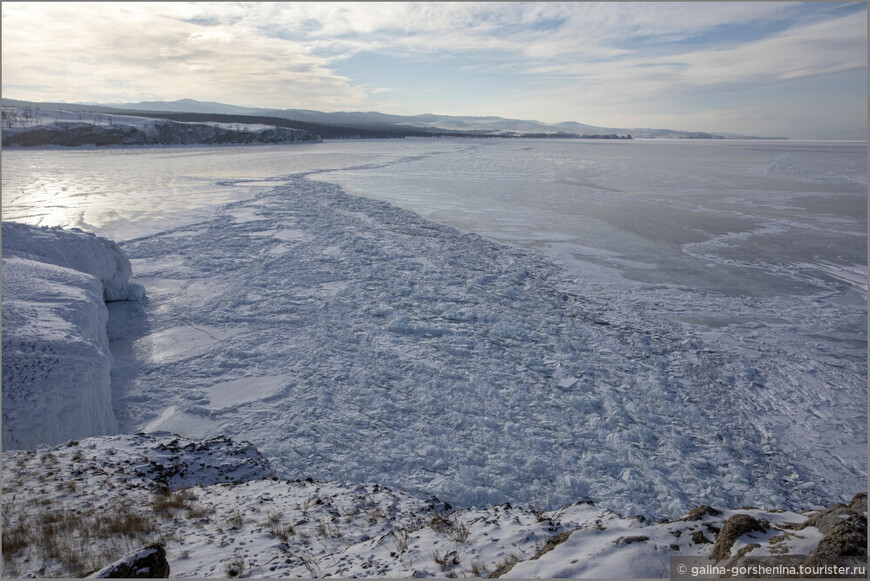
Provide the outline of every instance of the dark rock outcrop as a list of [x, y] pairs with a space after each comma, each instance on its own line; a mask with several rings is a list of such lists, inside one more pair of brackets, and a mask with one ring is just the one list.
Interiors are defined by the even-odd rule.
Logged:
[[89, 576], [91, 578], [169, 578], [170, 568], [164, 547], [158, 544], [153, 544], [112, 564]]
[[710, 558], [717, 562], [731, 556], [730, 552], [731, 548], [739, 537], [747, 533], [754, 532], [759, 532], [763, 533], [767, 531], [769, 527], [748, 514], [736, 514], [727, 520], [717, 537], [710, 555]]
[[803, 565], [812, 567], [833, 564], [842, 564], [842, 557], [867, 557], [867, 519], [863, 515], [853, 514], [835, 525], [821, 540], [816, 549], [811, 552], [804, 561]]
[[708, 505], [702, 505], [693, 509], [684, 517], [677, 520], [682, 521], [697, 521], [702, 520], [705, 515], [716, 516], [721, 514], [721, 511]]
[[853, 498], [849, 505], [850, 509], [860, 514], [865, 514], [867, 511], [867, 493], [857, 493]]
[[567, 540], [568, 538], [576, 529], [571, 529], [573, 530], [564, 531], [549, 538], [545, 544], [530, 560], [534, 560], [538, 559], [545, 554], [553, 550], [557, 546]]

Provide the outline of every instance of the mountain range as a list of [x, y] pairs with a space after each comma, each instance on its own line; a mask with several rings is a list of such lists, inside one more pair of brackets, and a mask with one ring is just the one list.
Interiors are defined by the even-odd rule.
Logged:
[[[573, 137], [614, 135], [623, 136], [631, 135], [636, 138], [749, 139], [782, 139], [774, 137], [761, 137], [726, 133], [712, 134], [708, 132], [645, 128], [616, 128], [595, 126], [571, 121], [559, 123], [546, 123], [533, 120], [510, 119], [496, 116], [458, 116], [431, 114], [408, 116], [388, 114], [377, 112], [325, 112], [303, 109], [281, 109], [250, 107], [189, 99], [170, 101], [115, 102], [109, 103], [41, 103], [4, 98], [3, 106], [34, 106], [131, 115], [166, 116], [180, 120], [206, 120], [205, 115], [215, 121], [227, 116], [239, 116], [290, 120], [305, 124], [357, 130], [361, 137], [440, 134], [499, 136]], [[179, 118], [178, 115], [198, 115], [197, 119]], [[329, 129], [319, 132], [324, 137], [331, 137]], [[348, 136], [336, 133], [336, 137]]]

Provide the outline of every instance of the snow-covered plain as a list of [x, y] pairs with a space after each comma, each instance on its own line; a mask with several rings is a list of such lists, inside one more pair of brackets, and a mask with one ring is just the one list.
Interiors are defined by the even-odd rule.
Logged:
[[[123, 431], [166, 430], [193, 437], [227, 435], [253, 441], [281, 476], [377, 483], [467, 508], [519, 501], [551, 508], [586, 498], [619, 513], [674, 517], [701, 503], [732, 507], [744, 504], [800, 509], [846, 499], [866, 487], [866, 169], [832, 148], [822, 164], [842, 171], [818, 172], [811, 155], [794, 144], [736, 147], [735, 160], [717, 158], [729, 149], [688, 148], [687, 144], [579, 144], [567, 159], [562, 144], [539, 142], [410, 141], [401, 143], [326, 144], [250, 152], [181, 150], [154, 152], [4, 152], [4, 218], [87, 227], [121, 240], [148, 300], [110, 306], [109, 337], [116, 364], [113, 380], [115, 414]], [[408, 200], [440, 199], [440, 211], [425, 213], [512, 243], [508, 247], [381, 202], [352, 196], [320, 179], [355, 182], [354, 193], [394, 195], [401, 187], [369, 189], [366, 177], [404, 185]], [[834, 250], [791, 258], [789, 242], [814, 236], [820, 248], [833, 244]], [[503, 161], [486, 174], [463, 173], [461, 159], [485, 169], [485, 159]], [[515, 164], [537, 151], [554, 162], [547, 171], [542, 163]], [[614, 145], [649, 148], [632, 152], [637, 168]], [[477, 191], [504, 193], [502, 200], [474, 196]], [[61, 182], [79, 193], [70, 199], [59, 193]], [[562, 230], [566, 223], [581, 224], [581, 234]], [[651, 224], [662, 240], [649, 242]], [[504, 214], [514, 208], [532, 220]], [[541, 249], [570, 268], [552, 262]]]

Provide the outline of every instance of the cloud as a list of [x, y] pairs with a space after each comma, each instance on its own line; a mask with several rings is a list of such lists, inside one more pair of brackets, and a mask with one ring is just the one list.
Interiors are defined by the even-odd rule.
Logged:
[[88, 99], [141, 98], [141, 94], [160, 94], [169, 99], [188, 97], [228, 101], [256, 105], [283, 105], [316, 97], [321, 104], [339, 106], [363, 103], [367, 95], [347, 78], [332, 72], [327, 59], [315, 55], [295, 42], [263, 35], [256, 29], [235, 25], [203, 25], [179, 17], [173, 5], [123, 5], [37, 4], [25, 7], [3, 3], [3, 70], [4, 88], [31, 85], [50, 86], [49, 97], [67, 100], [72, 95], [87, 95]]
[[[171, 99], [186, 97], [248, 105], [334, 110], [388, 106], [407, 111], [416, 108], [413, 95], [449, 95], [452, 80], [465, 82], [444, 105], [478, 111], [498, 105], [493, 114], [524, 111], [523, 117], [553, 121], [552, 116], [595, 122], [583, 115], [606, 116], [629, 109], [653, 113], [684, 99], [741, 91], [850, 70], [866, 70], [867, 37], [866, 6], [808, 2], [596, 3], [465, 3], [55, 3], [3, 2], [3, 90], [9, 96], [52, 98], [60, 100]], [[429, 80], [402, 76], [415, 63], [446, 73]], [[497, 99], [484, 85], [499, 76]], [[484, 78], [475, 87], [467, 81], [472, 73]], [[353, 68], [365, 54], [365, 71]], [[379, 100], [389, 89], [391, 100]]]

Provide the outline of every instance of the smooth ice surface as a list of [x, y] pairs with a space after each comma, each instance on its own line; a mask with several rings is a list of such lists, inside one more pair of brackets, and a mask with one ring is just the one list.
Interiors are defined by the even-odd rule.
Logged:
[[[56, 215], [76, 226], [89, 214], [99, 232], [115, 229], [149, 298], [141, 304], [111, 304], [110, 337], [119, 368], [114, 378], [115, 411], [125, 430], [170, 430], [193, 436], [226, 434], [254, 441], [281, 473], [384, 483], [465, 506], [532, 500], [548, 508], [587, 497], [619, 512], [675, 515], [699, 503], [801, 507], [843, 499], [866, 487], [866, 145], [774, 142], [606, 143], [511, 140], [408, 140], [208, 151], [40, 151], [38, 169], [21, 168], [33, 158], [4, 155], [4, 188], [23, 195], [3, 211], [43, 224], [55, 218], [37, 202], [56, 190], [37, 176], [62, 174], [68, 183], [91, 183], [99, 195], [78, 197], [80, 215]], [[423, 219], [394, 206], [347, 195], [321, 178], [341, 182], [349, 191], [394, 202], [510, 244], [506, 246]], [[195, 174], [186, 196], [140, 183], [178, 183]]]

